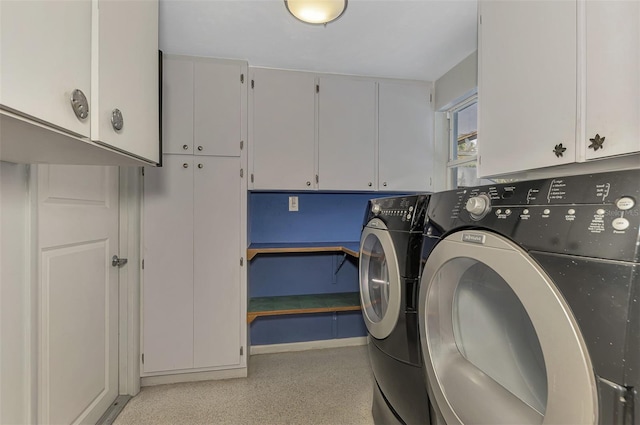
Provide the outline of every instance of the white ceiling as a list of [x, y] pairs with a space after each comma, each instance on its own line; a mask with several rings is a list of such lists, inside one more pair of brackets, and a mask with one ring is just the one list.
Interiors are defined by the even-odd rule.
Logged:
[[250, 66], [258, 66], [371, 76], [434, 81], [474, 51], [477, 47], [476, 0], [350, 0], [343, 16], [326, 26], [307, 25], [292, 17], [287, 11], [283, 0], [160, 0], [160, 48], [167, 53], [248, 60]]

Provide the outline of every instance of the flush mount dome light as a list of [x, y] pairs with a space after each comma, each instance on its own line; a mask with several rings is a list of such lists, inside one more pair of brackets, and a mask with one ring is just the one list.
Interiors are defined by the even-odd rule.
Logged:
[[337, 19], [343, 14], [347, 6], [347, 0], [284, 0], [287, 10], [296, 18], [306, 23], [324, 25]]

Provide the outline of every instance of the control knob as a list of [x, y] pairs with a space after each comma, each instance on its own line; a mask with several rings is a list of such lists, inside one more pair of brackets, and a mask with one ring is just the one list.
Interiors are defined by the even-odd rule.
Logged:
[[479, 195], [468, 199], [466, 203], [465, 208], [469, 213], [472, 219], [478, 220], [485, 216], [491, 209], [490, 200], [488, 196], [484, 194]]
[[379, 204], [373, 204], [371, 208], [371, 212], [376, 216], [380, 214], [381, 210], [381, 208]]

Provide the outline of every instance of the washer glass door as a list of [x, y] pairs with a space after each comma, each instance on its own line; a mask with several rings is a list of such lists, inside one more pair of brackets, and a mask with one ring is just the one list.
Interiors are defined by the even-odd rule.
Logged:
[[505, 238], [483, 231], [465, 231], [450, 235], [437, 245], [428, 258], [423, 274], [420, 291], [420, 328], [427, 378], [439, 408], [448, 424], [463, 423], [595, 423], [597, 419], [597, 395], [591, 362], [575, 319], [564, 299], [545, 272], [519, 247]]
[[391, 333], [397, 322], [400, 311], [401, 297], [401, 288], [398, 261], [391, 237], [383, 222], [378, 219], [374, 219], [364, 228], [361, 236], [359, 268], [361, 301], [364, 320], [370, 334], [377, 339], [384, 339]]

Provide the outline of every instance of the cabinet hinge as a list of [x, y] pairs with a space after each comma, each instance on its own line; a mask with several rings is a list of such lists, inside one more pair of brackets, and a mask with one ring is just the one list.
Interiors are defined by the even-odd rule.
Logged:
[[429, 99], [430, 97], [429, 102], [432, 103], [433, 99], [433, 95], [430, 93]]
[[243, 346], [241, 346], [240, 349], [240, 356], [244, 355], [243, 354]]
[[141, 173], [143, 177], [145, 174], [145, 170], [143, 166], [141, 169]]
[[316, 89], [316, 93], [319, 93], [319, 84], [317, 84], [315, 88]]
[[243, 169], [241, 169], [240, 172], [240, 177], [242, 178], [244, 174]]
[[142, 259], [141, 266], [144, 271], [145, 265], [145, 261], [146, 260]]
[[251, 80], [251, 88], [254, 89], [254, 80]]
[[240, 81], [243, 85], [244, 81], [244, 74], [241, 74], [240, 79]]
[[144, 352], [143, 354], [142, 352], [141, 357], [142, 364], [144, 364]]
[[319, 175], [317, 174], [316, 173], [315, 178], [316, 184], [320, 183], [319, 182]]
[[242, 256], [240, 259], [240, 265], [243, 266], [244, 261]]
[[479, 15], [479, 23], [482, 24], [482, 15]]
[[255, 182], [254, 181], [254, 175], [252, 172], [251, 177], [251, 183]]
[[240, 150], [243, 150], [244, 142], [245, 141], [240, 141]]

